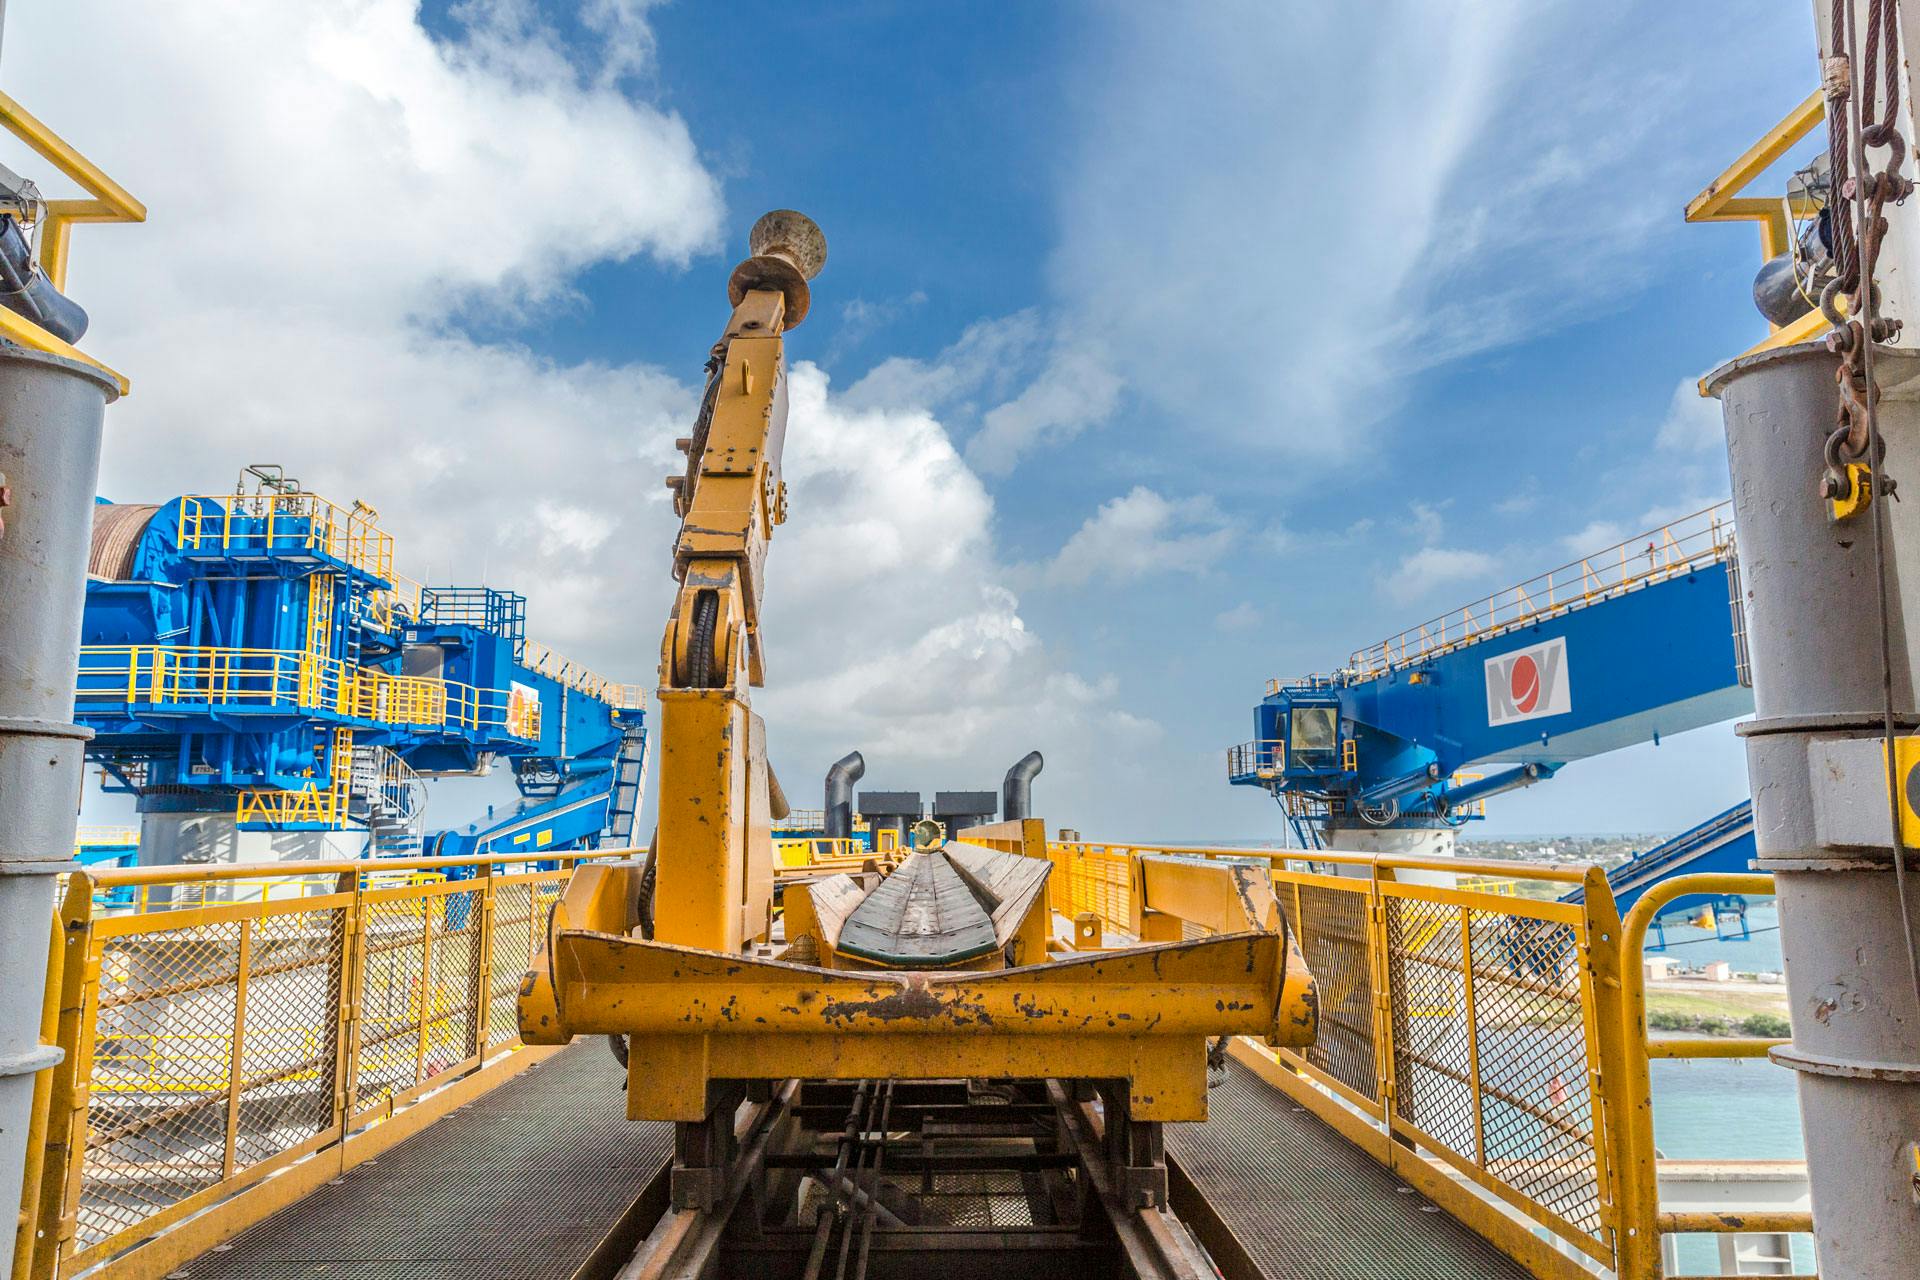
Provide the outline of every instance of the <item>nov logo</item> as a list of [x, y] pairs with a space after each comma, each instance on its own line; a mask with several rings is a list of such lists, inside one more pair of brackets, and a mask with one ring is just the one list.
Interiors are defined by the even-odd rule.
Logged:
[[1487, 689], [1488, 723], [1493, 726], [1570, 712], [1570, 692], [1566, 669], [1566, 647], [1564, 637], [1488, 659], [1485, 663]]

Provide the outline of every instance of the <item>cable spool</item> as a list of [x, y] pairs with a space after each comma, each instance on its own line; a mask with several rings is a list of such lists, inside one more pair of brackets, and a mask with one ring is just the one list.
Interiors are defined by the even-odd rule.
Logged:
[[784, 329], [792, 330], [804, 320], [810, 305], [809, 281], [819, 273], [827, 257], [827, 244], [823, 232], [809, 217], [796, 211], [782, 209], [764, 214], [754, 225], [749, 234], [750, 256], [735, 267], [728, 284], [729, 301], [737, 307], [752, 290], [773, 290], [785, 294]]

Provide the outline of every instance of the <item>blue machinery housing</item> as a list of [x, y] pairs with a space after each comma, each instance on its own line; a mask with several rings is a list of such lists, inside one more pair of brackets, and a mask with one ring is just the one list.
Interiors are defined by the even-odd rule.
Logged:
[[[135, 794], [142, 814], [224, 816], [241, 832], [364, 832], [366, 854], [565, 850], [630, 839], [647, 765], [642, 691], [600, 678], [525, 637], [525, 598], [486, 587], [424, 588], [393, 572], [392, 541], [366, 506], [338, 507], [261, 467], [256, 492], [176, 499], [161, 506], [101, 503], [97, 505], [76, 700], [79, 721], [96, 734], [87, 751], [111, 791]], [[423, 777], [479, 774], [502, 758], [511, 763], [520, 798], [509, 812], [459, 832], [426, 829]]]

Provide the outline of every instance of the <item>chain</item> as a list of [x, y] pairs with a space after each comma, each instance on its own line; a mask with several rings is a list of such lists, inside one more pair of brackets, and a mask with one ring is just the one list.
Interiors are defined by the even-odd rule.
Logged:
[[[1882, 745], [1885, 762], [1894, 890], [1906, 946], [1906, 959], [1916, 1001], [1920, 1003], [1920, 939], [1909, 904], [1907, 877], [1908, 850], [1902, 818], [1897, 760], [1898, 722], [1895, 703], [1888, 515], [1880, 497], [1894, 495], [1894, 484], [1880, 471], [1886, 449], [1876, 421], [1880, 393], [1874, 374], [1874, 347], [1899, 333], [1900, 324], [1879, 317], [1880, 298], [1873, 278], [1879, 250], [1888, 227], [1884, 204], [1903, 201], [1914, 186], [1898, 174], [1906, 146], [1896, 127], [1898, 100], [1898, 0], [1868, 0], [1868, 28], [1863, 50], [1857, 42], [1858, 26], [1850, 0], [1834, 0], [1834, 54], [1826, 74], [1830, 115], [1840, 112], [1840, 129], [1850, 145], [1834, 153], [1836, 167], [1844, 154], [1859, 173], [1833, 189], [1851, 204], [1857, 248], [1849, 277], [1840, 278], [1823, 293], [1822, 312], [1837, 326], [1827, 343], [1841, 358], [1836, 376], [1842, 393], [1837, 428], [1828, 438], [1823, 494], [1835, 498], [1848, 492], [1844, 464], [1865, 462], [1867, 514], [1872, 523], [1882, 702]], [[1858, 48], [1865, 73], [1860, 97], [1849, 101], [1847, 63]], [[1886, 149], [1884, 167], [1876, 173], [1866, 159], [1868, 146]], [[1876, 78], [1885, 73], [1885, 106], [1879, 120], [1869, 118], [1880, 94]], [[1850, 303], [1844, 318], [1836, 314], [1837, 288], [1848, 288]], [[1876, 62], [1876, 53], [1884, 54], [1884, 66]]]
[[[1826, 340], [1829, 349], [1841, 357], [1835, 376], [1841, 392], [1835, 427], [1826, 440], [1821, 495], [1837, 499], [1850, 491], [1846, 464], [1862, 462], [1873, 449], [1876, 464], [1885, 454], [1872, 424], [1880, 390], [1871, 374], [1867, 345], [1890, 342], [1901, 330], [1901, 322], [1879, 316], [1880, 298], [1874, 275], [1889, 223], [1883, 212], [1887, 202], [1899, 204], [1911, 193], [1914, 184], [1900, 174], [1907, 146], [1897, 127], [1899, 99], [1898, 0], [1870, 0], [1857, 108], [1860, 123], [1857, 147], [1849, 129], [1849, 105], [1855, 91], [1845, 21], [1850, 5], [1844, 0], [1833, 3], [1833, 38], [1824, 76], [1834, 197], [1855, 203], [1857, 220], [1836, 209], [1831, 219], [1835, 275], [1823, 290], [1820, 307], [1833, 328]], [[1877, 168], [1865, 158], [1869, 146], [1885, 152]], [[1882, 479], [1887, 494], [1892, 493], [1892, 482]], [[1857, 154], [1860, 173], [1852, 174]]]

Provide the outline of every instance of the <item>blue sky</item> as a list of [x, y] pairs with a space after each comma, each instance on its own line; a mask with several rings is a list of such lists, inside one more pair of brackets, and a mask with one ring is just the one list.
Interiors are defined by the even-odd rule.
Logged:
[[[533, 629], [619, 678], [649, 683], [666, 596], [664, 475], [750, 221], [770, 206], [810, 212], [832, 244], [811, 319], [794, 334], [793, 515], [772, 551], [769, 689], [759, 699], [788, 792], [809, 795], [828, 760], [861, 746], [873, 785], [984, 786], [1031, 744], [1050, 754], [1038, 794], [1050, 819], [1114, 837], [1273, 837], [1281, 824], [1266, 800], [1224, 786], [1219, 749], [1244, 737], [1265, 679], [1331, 668], [1360, 645], [1726, 494], [1712, 413], [1675, 392], [1760, 334], [1745, 294], [1758, 257], [1750, 228], [1685, 226], [1685, 200], [1814, 84], [1812, 26], [1804, 6], [1388, 2], [1362, 6], [1072, 4], [466, 3], [348, 0], [312, 14], [233, 2], [164, 22], [104, 4], [25, 1], [9, 11], [8, 79], [154, 206], [147, 228], [81, 232], [73, 284], [100, 317], [94, 341], [140, 385], [117, 414], [102, 485], [141, 501], [208, 487], [266, 453], [325, 492], [375, 501], [420, 578], [494, 581], [529, 593]], [[1742, 755], [1723, 726], [1569, 769], [1550, 786], [1495, 802], [1484, 832], [1675, 829], [1744, 795]], [[79, 70], [105, 59], [129, 71], [90, 97]], [[235, 389], [207, 339], [265, 377]]]

